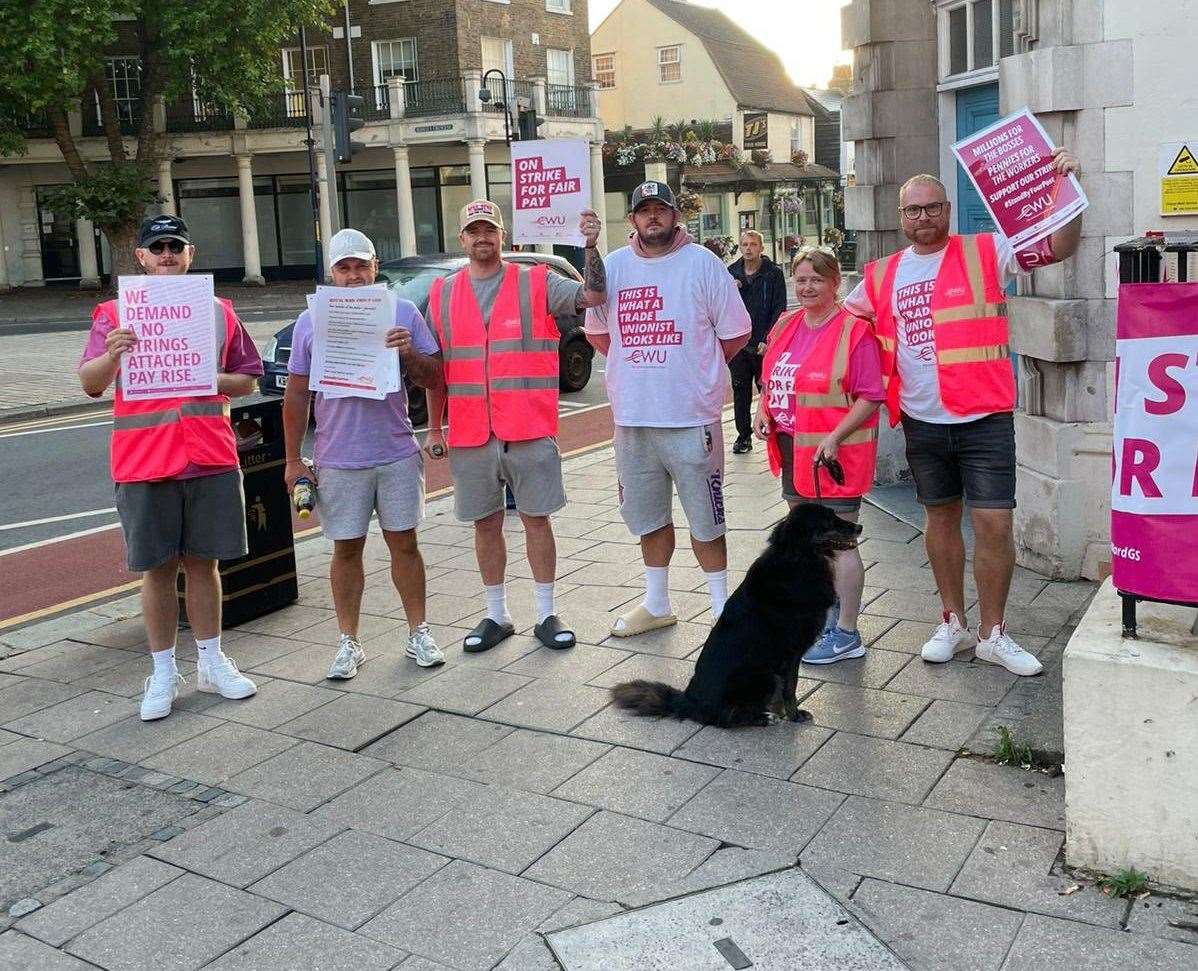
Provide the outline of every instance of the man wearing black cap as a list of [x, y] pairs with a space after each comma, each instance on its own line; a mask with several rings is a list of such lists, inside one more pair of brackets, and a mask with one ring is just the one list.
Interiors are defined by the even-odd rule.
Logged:
[[648, 180], [631, 195], [629, 244], [606, 257], [607, 300], [588, 311], [585, 328], [589, 341], [606, 357], [606, 383], [615, 425], [614, 441], [621, 514], [631, 532], [638, 536], [646, 569], [645, 601], [616, 621], [612, 634], [623, 638], [677, 623], [669, 600], [668, 567], [676, 544], [671, 504], [675, 489], [684, 510], [695, 556], [707, 579], [714, 617], [719, 617], [727, 597], [727, 564], [724, 517], [722, 410], [728, 382], [726, 363], [747, 343], [753, 326], [734, 281], [719, 258], [690, 239], [668, 184]]
[[[115, 299], [95, 307], [89, 338], [78, 371], [84, 392], [98, 398], [116, 381], [111, 459], [118, 512], [126, 544], [129, 570], [142, 572], [142, 606], [153, 666], [141, 705], [141, 720], [150, 721], [168, 716], [182, 680], [174, 660], [178, 617], [176, 578], [181, 567], [186, 575], [187, 614], [197, 646], [197, 688], [233, 699], [251, 697], [258, 689], [221, 650], [221, 586], [217, 562], [247, 553], [244, 501], [235, 440], [228, 419], [228, 397], [250, 394], [263, 369], [257, 350], [228, 301], [218, 297], [214, 319], [219, 360], [217, 395], [130, 402], [123, 397], [118, 378], [123, 354], [138, 346], [136, 331], [119, 326]], [[183, 219], [165, 215], [146, 219], [140, 228], [135, 256], [146, 275], [182, 275], [188, 270], [196, 252]]]

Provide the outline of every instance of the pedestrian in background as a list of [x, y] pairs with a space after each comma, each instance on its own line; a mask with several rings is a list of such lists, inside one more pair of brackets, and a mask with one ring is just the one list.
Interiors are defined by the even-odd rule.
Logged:
[[[197, 646], [197, 688], [235, 700], [253, 696], [258, 689], [221, 650], [222, 587], [217, 561], [243, 556], [248, 552], [244, 498], [236, 440], [230, 424], [229, 398], [250, 394], [264, 369], [254, 344], [228, 300], [217, 298], [214, 320], [218, 358], [217, 395], [130, 402], [124, 397], [119, 378], [122, 356], [137, 347], [137, 333], [119, 325], [117, 300], [104, 301], [94, 309], [90, 334], [78, 371], [84, 393], [98, 398], [115, 382], [110, 460], [117, 510], [125, 540], [129, 570], [142, 573], [141, 590], [143, 617], [154, 669], [146, 682], [139, 714], [144, 722], [169, 715], [181, 681], [175, 657], [179, 612], [176, 585], [180, 566], [186, 576], [186, 613]], [[134, 256], [146, 275], [179, 275], [187, 273], [196, 254], [187, 226], [180, 217], [165, 215], [146, 219], [139, 229]]]
[[[339, 630], [338, 646], [328, 673], [330, 679], [353, 679], [366, 656], [359, 638], [360, 612], [365, 580], [363, 557], [370, 520], [376, 514], [391, 561], [391, 578], [402, 602], [409, 629], [405, 654], [423, 668], [441, 665], [445, 659], [425, 619], [426, 585], [424, 563], [417, 542], [416, 529], [424, 515], [424, 464], [408, 414], [405, 377], [419, 387], [439, 386], [442, 380], [439, 347], [416, 306], [402, 297], [396, 301], [394, 325], [385, 335], [386, 347], [394, 349], [400, 358], [400, 388], [381, 399], [315, 394], [316, 432], [313, 469], [301, 462], [301, 451], [308, 424], [310, 390], [309, 379], [314, 329], [310, 312], [305, 310], [295, 322], [283, 408], [287, 460], [285, 476], [289, 491], [302, 476], [313, 480], [323, 533], [335, 543], [329, 575]], [[328, 247], [331, 275], [335, 287], [373, 286], [379, 267], [373, 242], [357, 229], [343, 229], [333, 236]]]
[[760, 391], [762, 387], [762, 359], [768, 334], [787, 306], [786, 282], [782, 269], [764, 254], [764, 242], [762, 234], [756, 230], [748, 229], [742, 232], [739, 245], [742, 256], [728, 267], [736, 283], [753, 326], [748, 344], [728, 362], [731, 379], [734, 414], [737, 437], [732, 447], [733, 454], [748, 453], [752, 447], [752, 398], [754, 385]]
[[[821, 502], [846, 521], [857, 522], [863, 496], [872, 486], [875, 472], [878, 410], [884, 398], [879, 349], [868, 322], [850, 314], [836, 302], [841, 281], [841, 266], [832, 251], [811, 247], [798, 252], [792, 266], [792, 279], [799, 309], [780, 319], [770, 336], [764, 359], [765, 386], [754, 423], [756, 435], [765, 440], [772, 473], [781, 476], [782, 496], [792, 508], [802, 503]], [[858, 549], [838, 551], [834, 560], [834, 581], [837, 600], [821, 638], [802, 655], [805, 663], [826, 664], [866, 654], [856, 625], [864, 587], [864, 566]], [[843, 471], [844, 482], [836, 483], [826, 466], [835, 460]]]

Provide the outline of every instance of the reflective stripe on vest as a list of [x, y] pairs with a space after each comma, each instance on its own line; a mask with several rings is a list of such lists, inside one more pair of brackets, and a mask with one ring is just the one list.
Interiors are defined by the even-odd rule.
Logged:
[[114, 430], [144, 428], [175, 423], [185, 416], [229, 416], [229, 405], [215, 402], [191, 402], [182, 405], [178, 408], [165, 411], [126, 414], [114, 417], [113, 424]]

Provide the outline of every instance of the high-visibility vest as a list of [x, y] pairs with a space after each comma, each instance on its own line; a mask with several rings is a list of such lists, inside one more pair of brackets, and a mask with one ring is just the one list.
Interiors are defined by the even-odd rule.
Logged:
[[547, 306], [547, 266], [524, 267], [504, 262], [502, 280], [488, 321], [484, 321], [466, 268], [448, 277], [435, 280], [430, 291], [429, 311], [442, 348], [448, 405], [448, 444], [454, 448], [484, 445], [492, 434], [506, 443], [555, 436], [558, 429], [559, 329]]
[[[229, 398], [225, 395], [130, 401], [124, 397], [118, 378], [113, 405], [114, 422], [110, 445], [110, 466], [113, 482], [138, 482], [171, 479], [191, 465], [216, 469], [238, 468], [239, 462], [235, 438], [229, 419]], [[217, 297], [216, 333], [219, 370], [223, 370], [228, 349], [236, 334], [237, 319], [230, 303]], [[117, 307], [114, 299], [98, 306], [95, 313], [117, 321]]]
[[[796, 372], [794, 382], [793, 484], [799, 496], [816, 498], [813, 468], [817, 446], [837, 427], [855, 401], [846, 389], [849, 361], [854, 350], [861, 340], [873, 340], [869, 323], [842, 310], [823, 327], [817, 341]], [[820, 471], [820, 495], [825, 498], [857, 498], [872, 488], [876, 461], [878, 414], [874, 413], [839, 446], [837, 458], [845, 473], [844, 485], [836, 484], [824, 470]], [[767, 380], [779, 355], [790, 346], [796, 329], [806, 326], [805, 311], [799, 310], [775, 327], [763, 359], [762, 376]], [[767, 453], [771, 470], [776, 477], [781, 472], [781, 457], [777, 430], [772, 430], [767, 441]]]
[[[1007, 307], [992, 234], [950, 236], [935, 283], [931, 301], [933, 337], [942, 406], [955, 416], [981, 415], [1014, 410], [1017, 393], [1009, 353]], [[903, 250], [865, 265], [866, 292], [875, 313], [874, 329], [880, 345], [882, 369], [891, 424], [899, 422], [901, 381], [897, 370], [896, 323], [893, 307], [894, 284]]]

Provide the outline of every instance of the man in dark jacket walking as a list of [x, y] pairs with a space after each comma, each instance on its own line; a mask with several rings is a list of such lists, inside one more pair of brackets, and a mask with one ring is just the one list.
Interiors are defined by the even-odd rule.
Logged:
[[740, 239], [741, 258], [729, 266], [729, 271], [734, 278], [752, 322], [752, 332], [748, 344], [729, 361], [737, 437], [731, 451], [736, 454], [748, 453], [752, 447], [751, 403], [754, 383], [761, 390], [761, 365], [767, 334], [787, 306], [786, 283], [782, 269], [763, 254], [764, 244], [762, 234], [750, 228], [742, 233]]

